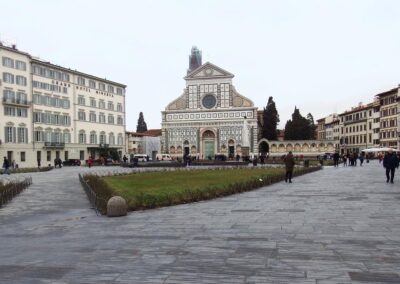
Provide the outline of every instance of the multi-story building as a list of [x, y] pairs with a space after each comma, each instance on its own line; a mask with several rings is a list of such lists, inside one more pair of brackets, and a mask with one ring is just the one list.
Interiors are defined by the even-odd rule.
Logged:
[[398, 93], [397, 100], [398, 104], [397, 105], [397, 113], [398, 113], [397, 118], [398, 132], [397, 130], [398, 140], [397, 146], [398, 148], [396, 149], [400, 150], [400, 96]]
[[324, 118], [318, 119], [317, 122], [316, 136], [319, 141], [325, 140], [326, 135], [325, 122], [325, 116]]
[[399, 142], [398, 121], [399, 117], [398, 110], [399, 109], [398, 104], [399, 91], [400, 87], [398, 87], [382, 93], [376, 95], [380, 102], [380, 146], [385, 147], [389, 147], [397, 149], [400, 147]]
[[317, 140], [320, 141], [326, 141], [326, 143], [328, 143], [333, 144], [335, 149], [339, 151], [339, 147], [340, 125], [340, 121], [337, 114], [335, 113], [336, 114], [331, 114], [328, 116], [317, 120], [317, 127], [316, 132]]
[[107, 155], [114, 150], [121, 155], [125, 148], [125, 85], [59, 66], [36, 58], [25, 52], [21, 52], [14, 46], [10, 47], [0, 44], [0, 56], [1, 60], [0, 69], [1, 78], [0, 85], [0, 93], [3, 97], [3, 105], [0, 109], [0, 155], [6, 156], [21, 167], [36, 166], [40, 160], [41, 165], [50, 164], [56, 157], [65, 160], [72, 158], [84, 161], [90, 155], [96, 158], [102, 155]]
[[345, 153], [354, 152], [358, 153], [365, 149], [376, 146], [378, 138], [377, 133], [378, 130], [376, 122], [379, 121], [379, 105], [377, 101], [366, 105], [360, 105], [351, 109], [350, 111], [346, 111], [340, 114], [339, 113], [340, 127], [340, 149], [342, 154]]
[[132, 132], [126, 131], [126, 147], [127, 145], [126, 153], [131, 155], [138, 154], [145, 154], [154, 160], [156, 159], [156, 155], [161, 152], [161, 129], [151, 129], [141, 133], [136, 132]]
[[334, 145], [338, 145], [339, 141], [340, 131], [340, 121], [337, 115], [338, 114], [332, 114], [325, 118], [325, 130], [326, 134], [325, 136], [325, 140], [330, 141], [334, 141]]

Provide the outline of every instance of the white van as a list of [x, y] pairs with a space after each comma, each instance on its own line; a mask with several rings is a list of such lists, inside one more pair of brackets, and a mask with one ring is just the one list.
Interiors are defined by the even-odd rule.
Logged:
[[157, 154], [156, 156], [156, 160], [159, 161], [171, 161], [172, 159], [172, 157], [168, 154]]
[[148, 161], [148, 155], [144, 154], [135, 154], [134, 157], [135, 158], [139, 161], [137, 162], [144, 162]]

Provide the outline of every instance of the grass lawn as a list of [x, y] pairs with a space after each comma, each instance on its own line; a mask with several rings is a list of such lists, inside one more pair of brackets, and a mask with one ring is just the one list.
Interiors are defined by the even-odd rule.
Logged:
[[126, 199], [128, 203], [129, 210], [133, 210], [157, 207], [203, 200], [249, 190], [269, 184], [278, 180], [282, 180], [284, 173], [284, 168], [236, 168], [234, 169], [226, 169], [206, 170], [151, 172], [121, 176], [117, 176], [105, 177], [104, 180], [111, 189], [114, 195], [119, 195]]

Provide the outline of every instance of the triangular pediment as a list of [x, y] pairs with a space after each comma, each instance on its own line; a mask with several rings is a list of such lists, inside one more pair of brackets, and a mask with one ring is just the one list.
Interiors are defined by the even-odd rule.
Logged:
[[206, 62], [206, 63], [200, 66], [196, 69], [189, 73], [184, 79], [187, 80], [205, 79], [226, 78], [233, 78], [234, 76], [233, 74], [209, 62]]

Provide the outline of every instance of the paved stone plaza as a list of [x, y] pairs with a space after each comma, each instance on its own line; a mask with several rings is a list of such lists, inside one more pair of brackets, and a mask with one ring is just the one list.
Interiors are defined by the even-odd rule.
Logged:
[[[79, 171], [90, 171], [85, 168], [70, 168], [56, 169], [49, 172], [32, 174], [34, 184], [0, 210], [0, 283], [400, 283], [400, 179], [398, 174], [394, 185], [386, 183], [382, 166], [375, 161], [362, 167], [337, 169], [328, 167], [318, 172], [295, 178], [293, 184], [280, 183], [254, 191], [215, 200], [139, 212], [132, 212], [127, 217], [111, 218], [99, 216], [91, 209], [77, 176]], [[91, 171], [108, 171], [103, 168], [92, 168]]]

